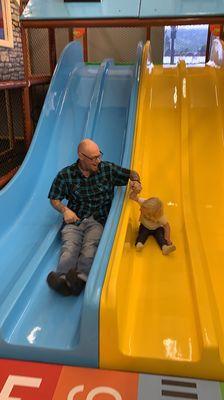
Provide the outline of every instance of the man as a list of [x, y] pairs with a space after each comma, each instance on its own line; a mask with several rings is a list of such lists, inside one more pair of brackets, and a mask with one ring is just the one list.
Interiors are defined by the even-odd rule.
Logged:
[[[85, 139], [78, 145], [78, 158], [77, 162], [61, 170], [58, 174], [53, 182], [49, 193], [49, 197], [52, 205], [56, 210], [63, 214], [64, 222], [61, 233], [62, 239], [62, 243], [60, 259], [57, 267], [56, 272], [50, 272], [47, 278], [48, 285], [53, 289], [65, 296], [72, 295], [79, 295], [84, 287], [96, 252], [111, 205], [114, 194], [114, 187], [127, 185], [130, 178], [131, 182], [131, 189], [139, 193], [141, 189], [140, 179], [138, 173], [121, 167], [109, 162], [101, 161], [102, 157], [102, 153], [96, 143], [89, 139]], [[60, 202], [64, 199], [68, 200], [67, 206]]]

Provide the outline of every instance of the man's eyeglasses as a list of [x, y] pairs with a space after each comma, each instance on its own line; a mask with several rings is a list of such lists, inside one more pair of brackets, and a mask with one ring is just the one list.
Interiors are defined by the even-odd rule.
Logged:
[[100, 154], [99, 155], [94, 157], [90, 157], [83, 153], [81, 153], [81, 154], [91, 161], [93, 162], [96, 161], [101, 161], [103, 154], [100, 150]]

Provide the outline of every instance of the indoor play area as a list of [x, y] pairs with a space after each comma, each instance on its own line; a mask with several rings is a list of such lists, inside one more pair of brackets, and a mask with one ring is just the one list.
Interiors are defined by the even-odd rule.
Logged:
[[[224, 40], [224, 1], [100, 0], [89, 1], [61, 0], [0, 0], [0, 272], [0, 400], [114, 400], [173, 400], [179, 399], [224, 400], [224, 305], [223, 286], [224, 230]], [[158, 196], [163, 201], [165, 214], [170, 224], [176, 250], [165, 257], [152, 237], [139, 252], [135, 245], [139, 222], [139, 206], [129, 198], [129, 187], [116, 187], [108, 218], [84, 289], [79, 296], [64, 297], [49, 288], [46, 278], [51, 270], [56, 268], [60, 253], [63, 216], [51, 206], [48, 195], [53, 180], [60, 170], [77, 161], [77, 145], [86, 138], [97, 142], [104, 160], [138, 172], [141, 180], [143, 198]]]

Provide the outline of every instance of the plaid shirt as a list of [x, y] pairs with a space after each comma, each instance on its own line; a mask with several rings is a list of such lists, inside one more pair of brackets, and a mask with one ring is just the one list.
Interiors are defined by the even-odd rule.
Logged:
[[109, 162], [103, 161], [99, 164], [98, 171], [92, 174], [88, 177], [84, 176], [78, 166], [78, 160], [77, 162], [61, 170], [53, 181], [48, 197], [51, 199], [57, 199], [59, 200], [68, 199], [68, 208], [74, 211], [80, 219], [86, 218], [92, 215], [96, 220], [104, 225], [108, 216], [113, 198], [114, 194], [114, 187], [127, 185], [130, 175], [130, 170], [121, 167]]

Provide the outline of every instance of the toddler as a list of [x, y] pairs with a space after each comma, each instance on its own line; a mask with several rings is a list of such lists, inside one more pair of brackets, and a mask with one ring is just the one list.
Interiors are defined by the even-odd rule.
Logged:
[[151, 235], [155, 238], [162, 251], [163, 255], [167, 255], [177, 249], [172, 243], [170, 239], [170, 226], [163, 212], [163, 204], [160, 199], [156, 197], [152, 197], [148, 199], [139, 198], [135, 192], [131, 190], [129, 197], [140, 205], [141, 212], [140, 217], [140, 224], [137, 238], [135, 244], [136, 248], [138, 251], [142, 249], [148, 237]]

